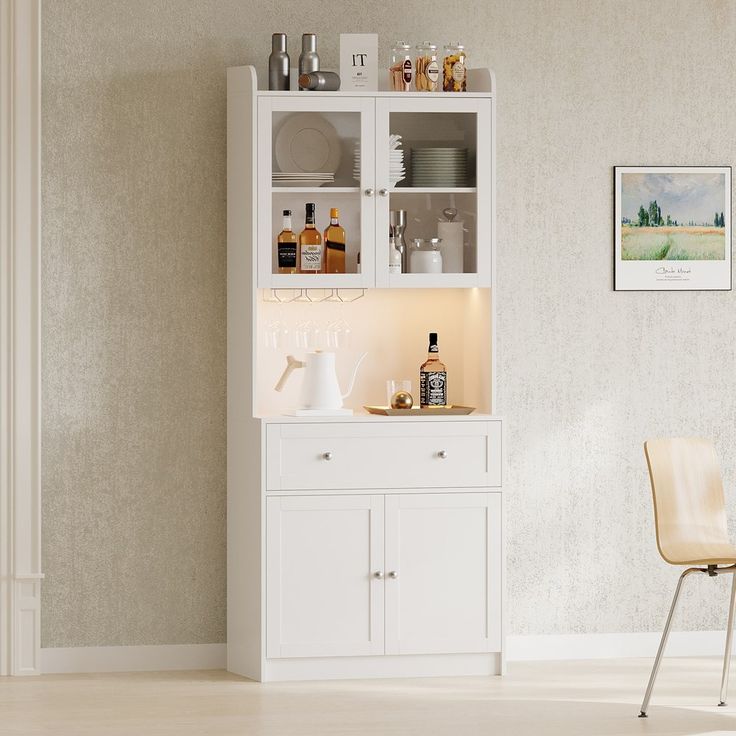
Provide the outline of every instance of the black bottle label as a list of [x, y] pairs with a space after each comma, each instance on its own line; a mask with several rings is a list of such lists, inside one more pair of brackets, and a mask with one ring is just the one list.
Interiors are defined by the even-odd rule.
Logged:
[[338, 242], [327, 239], [325, 241], [326, 248], [336, 251], [340, 251], [345, 252], [346, 248], [345, 243]]
[[279, 242], [277, 248], [278, 264], [279, 268], [296, 268], [297, 258], [297, 244], [292, 242]]
[[447, 375], [446, 371], [422, 371], [420, 374], [420, 406], [443, 406], [447, 405]]

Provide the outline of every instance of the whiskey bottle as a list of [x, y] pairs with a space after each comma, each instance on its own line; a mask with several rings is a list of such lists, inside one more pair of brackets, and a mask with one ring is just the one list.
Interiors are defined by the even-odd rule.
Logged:
[[324, 272], [330, 274], [344, 274], [346, 271], [346, 239], [345, 230], [339, 225], [339, 210], [333, 207], [330, 211], [330, 225], [324, 230], [325, 260], [325, 267]]
[[303, 274], [317, 274], [322, 272], [322, 263], [323, 251], [321, 235], [315, 226], [315, 203], [306, 203], [306, 210], [305, 227], [299, 235], [299, 272]]
[[278, 273], [283, 274], [293, 274], [297, 272], [297, 236], [292, 230], [291, 210], [283, 210], [283, 221], [282, 230], [277, 237], [277, 251]]
[[420, 408], [447, 406], [447, 372], [446, 367], [439, 359], [438, 337], [436, 333], [429, 333], [428, 359], [420, 366]]

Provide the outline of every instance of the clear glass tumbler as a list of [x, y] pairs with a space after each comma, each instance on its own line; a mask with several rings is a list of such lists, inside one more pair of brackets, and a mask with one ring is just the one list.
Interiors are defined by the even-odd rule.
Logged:
[[391, 400], [395, 393], [399, 391], [404, 391], [411, 394], [412, 381], [408, 379], [390, 379], [386, 381], [387, 401], [386, 406], [391, 407]]

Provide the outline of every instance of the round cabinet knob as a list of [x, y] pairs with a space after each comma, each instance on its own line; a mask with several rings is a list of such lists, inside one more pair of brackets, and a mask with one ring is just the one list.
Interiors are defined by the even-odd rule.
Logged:
[[389, 193], [388, 189], [384, 188], [383, 188], [379, 190], [379, 195], [382, 197], [387, 197]]
[[448, 454], [446, 450], [440, 450], [439, 452], [438, 450], [437, 456], [441, 459], [446, 459], [448, 456]]
[[398, 572], [396, 571], [392, 571], [388, 573], [389, 578], [393, 579], [397, 579], [398, 577]]
[[326, 461], [331, 461], [333, 457], [333, 453], [330, 451], [328, 451], [323, 453], [322, 458]]
[[384, 575], [382, 571], [379, 570], [379, 571], [374, 572], [373, 577], [377, 579], [383, 579]]
[[364, 192], [367, 197], [372, 197], [374, 194], [374, 189], [372, 188], [366, 188]]

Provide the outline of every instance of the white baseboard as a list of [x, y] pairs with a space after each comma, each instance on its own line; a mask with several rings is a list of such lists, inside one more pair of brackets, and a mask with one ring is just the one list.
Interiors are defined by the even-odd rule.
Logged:
[[[647, 632], [643, 633], [544, 635], [528, 635], [508, 636], [506, 640], [506, 653], [507, 661], [593, 659], [618, 658], [654, 657], [661, 637], [661, 632]], [[681, 657], [722, 655], [725, 647], [725, 631], [696, 631], [694, 632], [672, 632], [669, 638], [665, 656], [677, 656]]]
[[41, 648], [41, 672], [45, 674], [58, 673], [75, 673], [178, 670], [224, 669], [226, 665], [226, 644], [193, 644], [187, 645], [114, 646], [106, 647]]
[[[194, 644], [188, 645], [132, 646], [57, 648], [41, 648], [41, 673], [74, 673], [220, 669], [226, 669], [226, 644]], [[534, 635], [508, 636], [506, 640], [506, 661], [558, 660], [653, 657], [659, 644], [660, 632], [606, 634]], [[725, 643], [725, 631], [699, 631], [695, 632], [672, 632], [665, 655], [682, 657], [693, 656], [721, 656]]]

